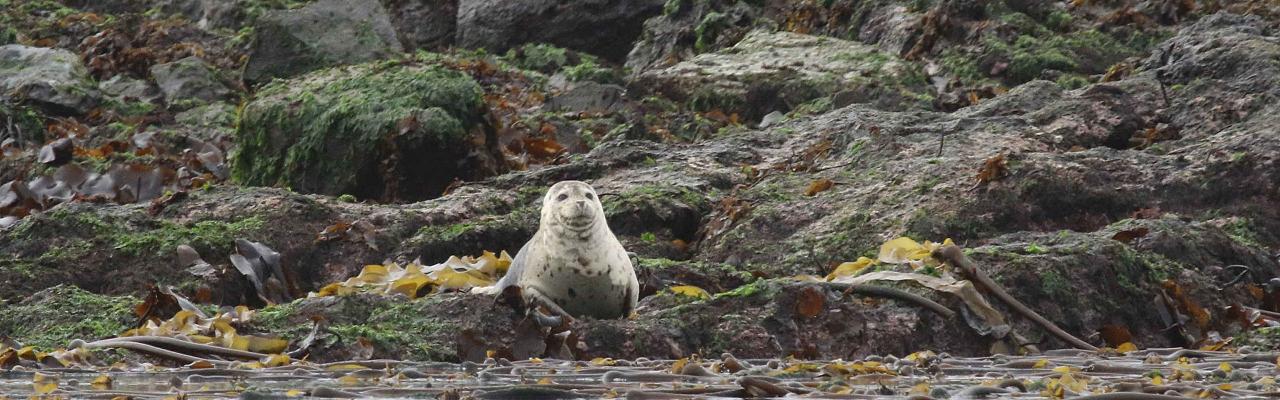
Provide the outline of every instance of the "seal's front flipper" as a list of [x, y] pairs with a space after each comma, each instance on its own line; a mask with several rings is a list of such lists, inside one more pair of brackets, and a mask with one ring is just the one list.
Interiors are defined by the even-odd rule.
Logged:
[[[543, 326], [554, 328], [564, 326], [575, 319], [567, 312], [556, 303], [535, 288], [531, 287], [524, 290], [524, 297], [528, 302], [529, 310], [536, 315], [541, 313], [539, 308], [545, 308], [551, 315], [560, 321], [551, 325], [545, 325]], [[539, 320], [540, 324], [544, 322], [550, 323], [554, 320], [549, 319], [545, 320]]]
[[555, 328], [564, 324], [564, 317], [553, 315], [547, 315], [535, 308], [530, 308], [528, 313], [539, 327], [544, 328]]

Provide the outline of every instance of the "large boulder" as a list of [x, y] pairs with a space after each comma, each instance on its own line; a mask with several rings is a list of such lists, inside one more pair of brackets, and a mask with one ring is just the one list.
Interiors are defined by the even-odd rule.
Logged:
[[322, 0], [299, 9], [270, 11], [258, 19], [255, 25], [256, 39], [252, 47], [243, 75], [246, 82], [259, 83], [278, 77], [288, 77], [329, 66], [363, 62], [382, 58], [404, 51], [385, 9], [377, 2], [353, 2], [341, 0]]
[[451, 46], [455, 40], [458, 0], [381, 0], [382, 5], [387, 9], [391, 16], [391, 21], [394, 26], [400, 41], [407, 49], [415, 49], [438, 50]]
[[218, 101], [224, 99], [231, 94], [231, 90], [223, 83], [212, 68], [200, 58], [192, 56], [168, 63], [158, 64], [152, 67], [150, 71], [170, 107], [187, 108], [191, 105]]
[[559, 1], [555, 0], [461, 0], [458, 5], [457, 26], [457, 44], [462, 47], [486, 49], [492, 51], [503, 51], [523, 43], [544, 42], [601, 56], [616, 62], [623, 60], [632, 43], [639, 37], [645, 20], [660, 13], [665, 0], [614, 1], [608, 0]]
[[0, 46], [0, 98], [30, 102], [52, 113], [59, 114], [84, 114], [97, 105], [100, 96], [86, 69], [77, 55], [69, 51], [58, 49], [31, 47], [16, 44]]
[[627, 57], [626, 66], [635, 73], [655, 68], [662, 68], [702, 53], [714, 51], [733, 45], [752, 30], [760, 28], [859, 41], [895, 55], [905, 55], [917, 41], [922, 25], [922, 2], [849, 0], [805, 1], [775, 0], [746, 1], [728, 0], [670, 0], [664, 7], [663, 14], [645, 21], [642, 35]]
[[668, 68], [645, 71], [636, 78], [633, 86], [643, 92], [661, 94], [674, 100], [688, 102], [693, 108], [704, 111], [715, 110], [740, 113], [749, 119], [755, 120], [772, 111], [789, 111], [806, 102], [840, 93], [844, 103], [870, 103], [880, 109], [929, 109], [931, 97], [926, 94], [925, 76], [918, 66], [902, 61], [895, 56], [860, 43], [838, 39], [785, 32], [755, 30], [732, 47], [711, 53], [704, 53]]
[[234, 165], [234, 177], [249, 185], [281, 185], [307, 193], [352, 194], [362, 198], [415, 199], [438, 196], [455, 177], [464, 179], [493, 173], [480, 124], [483, 104], [481, 87], [466, 74], [436, 65], [373, 63], [331, 68], [288, 80], [277, 81], [264, 87], [244, 109], [238, 131], [240, 150]]
[[702, 1], [672, 0], [664, 9], [663, 14], [645, 21], [642, 34], [627, 55], [625, 66], [636, 74], [654, 68], [662, 68], [692, 57], [696, 53], [714, 51], [734, 44], [759, 24], [772, 27], [771, 22], [763, 18], [763, 10], [751, 2], [745, 2], [728, 0]]

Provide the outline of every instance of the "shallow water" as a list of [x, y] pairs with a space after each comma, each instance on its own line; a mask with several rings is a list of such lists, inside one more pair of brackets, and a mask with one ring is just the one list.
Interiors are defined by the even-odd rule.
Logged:
[[[298, 363], [290, 366], [261, 369], [235, 369], [139, 368], [135, 370], [43, 369], [38, 372], [59, 382], [52, 395], [74, 398], [110, 398], [117, 396], [160, 398], [181, 395], [188, 399], [222, 398], [345, 397], [392, 398], [613, 398], [724, 398], [755, 397], [864, 398], [909, 396], [1022, 398], [1095, 394], [1121, 390], [1203, 397], [1278, 397], [1276, 354], [1239, 355], [1222, 352], [1192, 352], [1169, 349], [1136, 352], [1124, 357], [1087, 352], [1066, 351], [1047, 356], [960, 358], [922, 354], [906, 359], [872, 357], [864, 361], [749, 360], [706, 360], [687, 362], [670, 360], [636, 361], [490, 360], [483, 364], [424, 363], [391, 361], [367, 361], [321, 364]], [[20, 368], [0, 374], [0, 393], [16, 398], [33, 395], [36, 371]], [[103, 375], [111, 378], [110, 388], [90, 384]]]

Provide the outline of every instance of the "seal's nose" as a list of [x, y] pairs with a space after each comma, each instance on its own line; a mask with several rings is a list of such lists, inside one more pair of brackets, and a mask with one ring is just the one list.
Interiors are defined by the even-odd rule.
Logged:
[[577, 200], [576, 203], [577, 208], [582, 209], [586, 208], [587, 202], [584, 200]]

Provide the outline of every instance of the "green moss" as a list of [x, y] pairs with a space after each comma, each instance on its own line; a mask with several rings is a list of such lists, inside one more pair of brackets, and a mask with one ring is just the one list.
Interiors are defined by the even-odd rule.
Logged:
[[744, 109], [747, 105], [744, 96], [739, 94], [717, 88], [712, 85], [697, 88], [689, 97], [687, 101], [687, 107], [695, 111], [703, 112], [715, 110], [719, 110], [727, 113], [736, 110]]
[[[483, 105], [481, 87], [466, 74], [436, 65], [394, 62], [375, 62], [365, 64], [321, 70], [291, 80], [275, 81], [262, 89], [254, 100], [243, 109], [237, 131], [239, 150], [233, 157], [233, 178], [239, 182], [254, 185], [279, 185], [301, 190], [328, 193], [357, 193], [361, 176], [377, 176], [376, 168], [390, 143], [405, 149], [428, 141], [443, 147], [459, 144], [465, 137], [468, 129], [480, 121]], [[417, 121], [414, 135], [401, 134], [396, 126], [410, 117]]]
[[1017, 38], [1015, 42], [1010, 46], [997, 41], [991, 41], [993, 47], [997, 51], [1006, 53], [1009, 61], [1008, 74], [1012, 79], [1018, 82], [1025, 82], [1038, 78], [1045, 69], [1052, 69], [1062, 71], [1074, 71], [1078, 66], [1076, 59], [1066, 49], [1050, 45], [1041, 40], [1029, 35], [1024, 35]]
[[715, 44], [720, 32], [729, 26], [729, 21], [727, 15], [717, 12], [711, 12], [706, 14], [695, 28], [695, 41], [694, 48], [698, 53], [714, 50], [712, 48]]
[[664, 258], [652, 258], [636, 257], [636, 269], [641, 270], [658, 271], [683, 267], [690, 271], [694, 271], [709, 277], [730, 277], [739, 279], [746, 281], [753, 279], [753, 275], [749, 272], [725, 263], [716, 263], [697, 261], [677, 261]]
[[254, 216], [233, 222], [213, 221], [202, 221], [187, 225], [179, 224], [167, 221], [160, 221], [158, 228], [142, 232], [132, 232], [122, 233], [114, 238], [114, 248], [125, 254], [133, 255], [152, 254], [166, 255], [179, 245], [185, 244], [190, 245], [198, 250], [230, 251], [235, 239], [245, 237], [262, 229], [265, 223], [261, 218]]
[[1244, 346], [1251, 346], [1257, 349], [1274, 349], [1280, 347], [1280, 327], [1265, 327], [1247, 331], [1238, 336], [1235, 345]]
[[583, 81], [593, 81], [603, 83], [622, 83], [622, 77], [619, 71], [602, 64], [598, 58], [592, 55], [573, 51], [543, 43], [525, 45], [516, 49], [509, 50], [500, 60], [522, 70], [536, 71], [543, 74], [563, 73], [567, 79], [574, 82]]
[[433, 240], [442, 241], [451, 241], [456, 239], [462, 235], [476, 229], [481, 225], [471, 222], [465, 222], [444, 226], [425, 226], [419, 229], [415, 236], [420, 236], [433, 238]]
[[1055, 10], [1046, 17], [1045, 25], [1051, 29], [1058, 31], [1063, 31], [1069, 28], [1073, 21], [1073, 16], [1068, 12], [1060, 10]]
[[1115, 257], [1114, 270], [1116, 274], [1116, 281], [1119, 286], [1133, 293], [1144, 293], [1141, 287], [1143, 282], [1158, 283], [1175, 276], [1177, 271], [1182, 268], [1179, 264], [1158, 254], [1137, 251], [1126, 245], [1116, 244], [1117, 250]]
[[927, 10], [933, 6], [934, 0], [909, 0], [907, 7], [907, 10], [911, 12], [923, 12]]
[[1087, 77], [1077, 74], [1065, 74], [1056, 79], [1057, 84], [1065, 89], [1070, 90], [1078, 89], [1087, 85], [1090, 83]]
[[1041, 279], [1042, 290], [1047, 294], [1055, 298], [1061, 298], [1070, 295], [1072, 288], [1068, 281], [1060, 272], [1055, 269], [1048, 269], [1040, 273]]
[[583, 61], [576, 65], [564, 67], [562, 71], [569, 80], [574, 82], [585, 81], [592, 81], [602, 83], [622, 83], [622, 77], [615, 69], [600, 65], [594, 57], [584, 58]]
[[789, 116], [810, 115], [818, 115], [830, 111], [835, 108], [830, 96], [824, 96], [810, 100], [795, 107], [789, 114]]
[[990, 36], [983, 40], [989, 54], [1009, 62], [1007, 74], [1010, 79], [1019, 83], [1038, 78], [1044, 70], [1051, 69], [1065, 72], [1098, 73], [1115, 62], [1130, 56], [1138, 55], [1150, 45], [1143, 37], [1133, 36], [1126, 42], [1096, 30], [1090, 30], [1060, 34], [1046, 34], [1036, 29], [1035, 33], [1019, 35], [1011, 44]]
[[297, 305], [305, 299], [299, 299], [290, 303], [274, 304], [258, 310], [255, 313], [252, 320], [255, 327], [261, 331], [277, 333], [281, 333], [291, 328], [293, 324], [289, 323], [289, 317], [295, 313]]
[[151, 103], [143, 101], [126, 101], [122, 102], [110, 101], [108, 106], [113, 109], [122, 116], [127, 117], [134, 117], [147, 115], [155, 110], [155, 105]]
[[1247, 218], [1235, 217], [1221, 227], [1232, 239], [1244, 245], [1255, 248], [1267, 248], [1261, 244], [1260, 236], [1253, 227], [1252, 221]]
[[411, 301], [391, 301], [379, 304], [372, 309], [366, 323], [358, 324], [337, 324], [328, 328], [329, 332], [337, 335], [339, 339], [349, 343], [359, 337], [363, 337], [369, 340], [375, 348], [389, 354], [394, 354], [408, 360], [427, 360], [456, 361], [455, 338], [458, 327], [452, 324], [433, 317], [434, 313], [432, 309], [439, 306], [439, 299], [429, 297]]
[[550, 74], [569, 64], [568, 50], [553, 45], [542, 43], [533, 44], [526, 44], [518, 48], [509, 50], [501, 59], [521, 69], [537, 71]]
[[12, 44], [17, 42], [17, 30], [11, 26], [7, 26], [0, 30], [0, 45]]
[[1035, 243], [1032, 243], [1027, 245], [1024, 249], [1024, 253], [1034, 255], [1039, 254], [1043, 254], [1047, 252], [1044, 248], [1039, 245]]
[[675, 201], [682, 203], [686, 206], [697, 209], [706, 209], [711, 205], [705, 193], [700, 193], [689, 188], [677, 186], [651, 185], [641, 185], [627, 190], [614, 197], [602, 199], [602, 205], [607, 216], [611, 217], [623, 213], [628, 213], [640, 210], [659, 208], [661, 204]]
[[771, 291], [767, 280], [757, 280], [757, 281], [737, 287], [735, 289], [713, 295], [712, 299], [729, 298], [742, 298], [754, 296], [761, 294], [766, 294]]
[[957, 48], [953, 47], [944, 51], [940, 57], [939, 62], [944, 69], [948, 71], [953, 76], [969, 84], [976, 84], [987, 80], [987, 75], [981, 72], [976, 57]]
[[56, 33], [60, 27], [59, 22], [68, 16], [77, 13], [75, 9], [67, 7], [59, 2], [50, 0], [17, 1], [15, 6], [3, 6], [3, 10], [0, 10], [0, 26], [5, 26], [5, 31], [12, 31], [14, 35], [14, 43], [18, 32], [23, 32], [33, 38], [42, 38]]
[[663, 8], [663, 15], [672, 15], [680, 11], [680, 10], [686, 2], [683, 0], [667, 0]]
[[938, 176], [932, 176], [923, 179], [916, 184], [914, 191], [918, 194], [924, 195], [932, 191], [938, 184], [942, 183], [942, 177]]
[[93, 294], [73, 286], [61, 285], [45, 290], [33, 297], [34, 301], [0, 308], [0, 337], [11, 337], [27, 345], [46, 350], [65, 347], [70, 340], [79, 339], [89, 341], [114, 336], [129, 328], [134, 319], [132, 307], [138, 300], [129, 296], [116, 297]]

